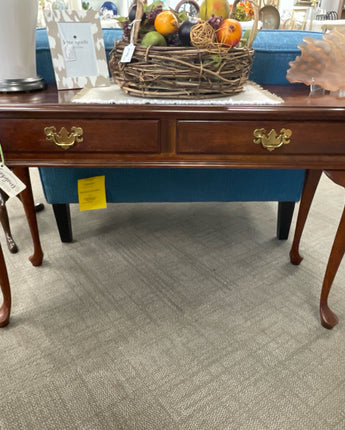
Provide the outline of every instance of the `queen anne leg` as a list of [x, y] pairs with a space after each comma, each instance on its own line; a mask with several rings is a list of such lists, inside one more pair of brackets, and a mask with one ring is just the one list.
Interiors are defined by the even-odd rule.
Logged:
[[320, 312], [321, 322], [323, 326], [329, 329], [333, 328], [337, 324], [338, 320], [337, 316], [334, 313], [329, 307], [327, 302], [330, 290], [334, 279], [336, 274], [345, 252], [345, 207], [339, 224], [339, 225], [332, 248], [331, 253], [329, 258], [323, 283], [320, 300]]
[[303, 258], [299, 253], [299, 246], [302, 234], [305, 224], [310, 208], [316, 189], [320, 179], [322, 172], [321, 170], [307, 170], [300, 204], [294, 236], [292, 247], [290, 251], [290, 259], [291, 263], [295, 265], [299, 265]]
[[20, 167], [16, 167], [12, 170], [26, 186], [26, 189], [20, 193], [20, 198], [23, 204], [26, 216], [29, 226], [33, 242], [34, 250], [33, 255], [28, 258], [34, 266], [38, 266], [42, 264], [43, 258], [43, 253], [40, 242], [37, 222], [30, 179], [29, 172], [28, 168]]
[[8, 276], [5, 262], [1, 246], [0, 247], [0, 286], [3, 297], [3, 302], [0, 308], [0, 327], [6, 326], [9, 322], [10, 317], [11, 301], [11, 294]]

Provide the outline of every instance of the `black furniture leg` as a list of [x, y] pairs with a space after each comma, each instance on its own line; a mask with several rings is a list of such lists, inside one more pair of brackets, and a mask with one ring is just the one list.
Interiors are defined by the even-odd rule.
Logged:
[[[53, 209], [56, 221], [60, 236], [62, 242], [71, 242], [73, 241], [71, 220], [69, 204], [53, 204]], [[278, 202], [277, 232], [277, 238], [280, 240], [286, 240], [288, 237], [290, 228], [295, 205], [295, 201], [289, 201], [285, 202]]]
[[55, 217], [61, 241], [64, 242], [73, 242], [72, 231], [71, 219], [70, 212], [70, 208], [69, 204], [52, 204]]
[[295, 205], [295, 201], [279, 201], [278, 204], [277, 230], [277, 238], [280, 240], [287, 240], [288, 238], [290, 228], [293, 214]]

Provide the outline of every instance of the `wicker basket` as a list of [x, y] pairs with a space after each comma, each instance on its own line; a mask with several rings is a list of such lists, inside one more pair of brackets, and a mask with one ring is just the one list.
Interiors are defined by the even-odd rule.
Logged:
[[[222, 97], [241, 92], [250, 72], [253, 54], [252, 43], [256, 32], [258, 20], [258, 6], [252, 1], [254, 12], [254, 23], [246, 46], [226, 49], [220, 45], [214, 49], [198, 49], [194, 47], [179, 47], [169, 46], [165, 47], [153, 46], [149, 48], [137, 44], [132, 59], [130, 63], [121, 63], [122, 52], [129, 42], [121, 41], [117, 42], [110, 54], [109, 68], [114, 80], [126, 94], [148, 98], [163, 98], [196, 99]], [[132, 41], [136, 44], [140, 24], [140, 20], [134, 22], [131, 35]], [[234, 16], [236, 7], [240, 0], [235, 0], [230, 17]], [[140, 7], [137, 3], [137, 17], [141, 17]]]

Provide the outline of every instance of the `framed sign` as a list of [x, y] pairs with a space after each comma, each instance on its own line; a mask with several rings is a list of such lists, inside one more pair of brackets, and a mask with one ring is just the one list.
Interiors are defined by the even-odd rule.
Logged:
[[292, 9], [292, 13], [288, 29], [291, 30], [305, 30], [308, 16], [309, 12], [309, 8], [307, 7], [295, 7]]
[[68, 89], [99, 86], [106, 86], [110, 85], [109, 75], [99, 14], [91, 10], [46, 10], [45, 15], [46, 25], [57, 87], [59, 90], [64, 89]]

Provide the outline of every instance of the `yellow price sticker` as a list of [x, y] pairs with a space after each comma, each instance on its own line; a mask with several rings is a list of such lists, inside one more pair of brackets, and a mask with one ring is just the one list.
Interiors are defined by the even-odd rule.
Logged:
[[79, 207], [81, 211], [88, 210], [101, 209], [107, 207], [106, 199], [105, 184], [105, 175], [81, 179], [78, 179], [78, 191]]

